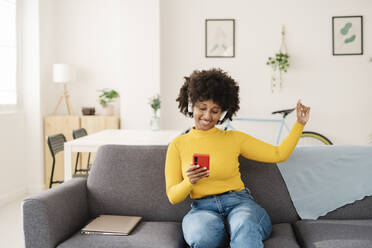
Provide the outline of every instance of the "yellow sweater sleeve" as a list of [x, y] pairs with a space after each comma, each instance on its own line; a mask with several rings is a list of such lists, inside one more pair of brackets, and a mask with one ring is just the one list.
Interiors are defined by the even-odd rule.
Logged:
[[182, 165], [180, 157], [179, 152], [174, 141], [169, 146], [167, 152], [165, 166], [166, 193], [170, 202], [174, 204], [181, 202], [190, 194], [192, 186], [188, 178], [184, 179], [182, 175]]
[[286, 161], [290, 156], [296, 145], [303, 131], [304, 125], [296, 121], [289, 134], [278, 147], [264, 142], [257, 139], [247, 134], [239, 133], [241, 140], [241, 155], [246, 158], [251, 159], [257, 161], [269, 163], [274, 163]]

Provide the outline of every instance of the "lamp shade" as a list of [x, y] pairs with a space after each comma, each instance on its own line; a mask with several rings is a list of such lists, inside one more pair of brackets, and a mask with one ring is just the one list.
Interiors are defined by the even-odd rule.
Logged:
[[71, 81], [72, 75], [71, 68], [69, 65], [65, 64], [54, 64], [53, 67], [53, 81], [57, 83], [66, 83]]

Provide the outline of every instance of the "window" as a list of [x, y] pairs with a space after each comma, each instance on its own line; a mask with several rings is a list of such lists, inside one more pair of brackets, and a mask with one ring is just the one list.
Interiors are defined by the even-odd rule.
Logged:
[[16, 20], [16, 0], [0, 0], [0, 105], [17, 105], [17, 47], [16, 29], [17, 25]]

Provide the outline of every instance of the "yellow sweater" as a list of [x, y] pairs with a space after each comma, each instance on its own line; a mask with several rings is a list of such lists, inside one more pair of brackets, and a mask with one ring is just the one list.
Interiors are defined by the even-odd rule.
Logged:
[[[245, 186], [242, 181], [239, 166], [238, 157], [241, 155], [248, 159], [270, 163], [282, 162], [288, 159], [295, 147], [302, 132], [304, 126], [297, 121], [289, 134], [279, 146], [273, 146], [257, 139], [245, 133], [237, 131], [224, 131], [215, 127], [207, 131], [197, 130], [193, 128], [190, 132], [174, 139], [170, 144], [167, 152], [165, 168], [166, 192], [170, 202], [174, 204], [181, 202], [189, 195], [193, 199], [201, 198], [208, 195], [221, 193], [233, 190], [243, 190]], [[190, 167], [190, 162], [194, 153], [209, 154], [210, 158], [210, 172], [209, 176], [199, 180], [196, 184], [191, 184], [186, 174], [186, 170]]]

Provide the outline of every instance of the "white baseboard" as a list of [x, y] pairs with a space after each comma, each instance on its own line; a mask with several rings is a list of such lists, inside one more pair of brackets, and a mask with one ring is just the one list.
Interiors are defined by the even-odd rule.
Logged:
[[14, 190], [12, 191], [2, 195], [0, 195], [0, 207], [1, 207], [16, 200], [18, 200], [26, 197], [28, 192], [27, 189], [28, 188], [20, 188], [22, 189]]

